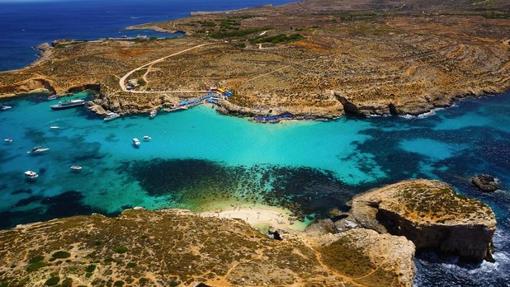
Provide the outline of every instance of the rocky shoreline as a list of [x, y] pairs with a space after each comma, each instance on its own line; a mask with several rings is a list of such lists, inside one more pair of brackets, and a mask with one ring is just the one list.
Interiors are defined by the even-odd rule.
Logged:
[[[27, 284], [41, 286], [52, 280], [56, 282], [100, 286], [111, 284], [134, 284], [138, 286], [166, 285], [176, 283], [191, 287], [201, 283], [210, 286], [224, 286], [267, 285], [290, 286], [298, 282], [304, 285], [338, 286], [339, 282], [347, 286], [412, 286], [416, 271], [413, 260], [416, 250], [427, 248], [473, 260], [490, 259], [492, 236], [495, 230], [496, 222], [493, 211], [483, 203], [457, 195], [448, 184], [430, 180], [408, 180], [369, 191], [353, 198], [351, 212], [336, 217], [337, 221], [322, 219], [300, 232], [283, 219], [289, 213], [281, 214], [278, 208], [249, 207], [196, 214], [189, 211], [176, 209], [153, 211], [136, 208], [123, 211], [119, 216], [111, 218], [96, 214], [51, 220], [47, 222], [20, 225], [13, 229], [0, 231], [0, 284]], [[266, 224], [276, 223], [281, 238], [275, 240], [254, 229]]]

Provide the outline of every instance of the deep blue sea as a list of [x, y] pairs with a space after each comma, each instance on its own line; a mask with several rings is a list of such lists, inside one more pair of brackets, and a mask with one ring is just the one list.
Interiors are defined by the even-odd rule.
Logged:
[[[498, 230], [495, 237], [496, 263], [484, 262], [475, 266], [460, 262], [454, 257], [442, 258], [432, 253], [418, 253], [416, 286], [509, 286], [510, 277], [510, 118], [510, 93], [479, 99], [467, 99], [454, 106], [420, 118], [389, 117], [364, 119], [344, 118], [329, 122], [301, 121], [276, 124], [258, 124], [245, 119], [220, 115], [212, 107], [202, 106], [187, 111], [159, 115], [152, 120], [145, 116], [136, 116], [105, 122], [83, 109], [74, 109], [56, 112], [49, 109], [51, 104], [43, 94], [2, 101], [14, 107], [0, 114], [0, 228], [9, 228], [18, 224], [66, 216], [96, 212], [115, 214], [126, 208], [140, 205], [150, 209], [177, 207], [199, 210], [210, 201], [231, 201], [263, 203], [287, 207], [306, 217], [322, 217], [333, 207], [347, 208], [346, 203], [353, 195], [371, 188], [409, 178], [435, 178], [450, 183], [461, 193], [489, 204], [497, 214]], [[194, 10], [238, 8], [267, 2], [254, 0], [232, 3], [217, 1], [88, 1], [4, 4], [0, 1], [0, 27], [9, 29], [0, 31], [0, 68], [20, 67], [36, 59], [33, 45], [60, 38], [91, 39], [125, 34], [122, 28], [127, 25], [183, 16]], [[506, 184], [503, 190], [483, 195], [469, 184], [469, 176], [483, 172], [494, 174]], [[37, 144], [51, 148], [45, 155], [31, 156], [25, 153]], [[27, 183], [22, 173], [28, 169], [38, 171], [41, 177], [34, 183]], [[139, 149], [132, 148], [131, 138], [151, 135], [152, 141], [143, 143]], [[72, 173], [69, 168], [73, 163], [83, 166], [82, 173]], [[13, 143], [4, 143], [2, 138], [13, 138]], [[92, 96], [82, 92], [77, 97]]]

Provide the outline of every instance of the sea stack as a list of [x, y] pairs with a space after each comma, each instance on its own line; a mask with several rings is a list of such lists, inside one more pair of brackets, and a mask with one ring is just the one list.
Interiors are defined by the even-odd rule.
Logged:
[[490, 207], [476, 200], [467, 198], [456, 193], [449, 185], [439, 181], [421, 179], [404, 181], [373, 190], [355, 197], [352, 202], [352, 216], [363, 226], [380, 232], [404, 236], [415, 243], [417, 249], [432, 248], [447, 254], [453, 254], [469, 260], [479, 261], [485, 259], [492, 259], [491, 254], [492, 238], [496, 228], [496, 218]]

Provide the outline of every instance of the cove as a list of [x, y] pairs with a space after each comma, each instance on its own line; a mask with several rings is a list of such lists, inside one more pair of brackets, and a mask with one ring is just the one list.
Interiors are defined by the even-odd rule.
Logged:
[[[3, 102], [13, 106], [11, 110], [0, 112], [0, 138], [14, 138], [14, 143], [0, 143], [0, 227], [7, 228], [19, 224], [59, 217], [96, 212], [115, 214], [126, 208], [140, 206], [152, 209], [175, 207], [200, 210], [208, 203], [216, 201], [236, 201], [268, 204], [287, 207], [301, 217], [323, 217], [332, 207], [347, 209], [347, 203], [353, 195], [371, 188], [409, 178], [437, 178], [451, 184], [461, 193], [484, 201], [495, 210], [498, 220], [498, 231], [495, 237], [496, 263], [485, 262], [478, 266], [459, 266], [430, 254], [419, 254], [417, 285], [430, 286], [432, 279], [456, 280], [461, 286], [481, 286], [488, 283], [497, 286], [509, 281], [510, 267], [510, 224], [509, 220], [510, 197], [507, 191], [483, 195], [469, 184], [469, 176], [486, 171], [498, 177], [506, 184], [510, 182], [510, 102], [510, 94], [480, 99], [468, 99], [451, 108], [438, 111], [429, 117], [408, 119], [397, 117], [363, 119], [343, 117], [330, 122], [294, 121], [277, 124], [258, 124], [243, 118], [220, 115], [213, 108], [202, 106], [186, 111], [158, 115], [153, 121], [146, 116], [133, 116], [105, 122], [83, 109], [51, 111], [44, 95], [24, 97]], [[25, 153], [37, 144], [51, 148], [48, 154], [31, 157]], [[26, 183], [22, 172], [29, 169], [38, 171], [41, 177], [34, 183]], [[153, 141], [143, 142], [139, 150], [132, 147], [130, 139], [150, 135]], [[69, 168], [73, 163], [83, 166], [82, 173], [72, 173]]]

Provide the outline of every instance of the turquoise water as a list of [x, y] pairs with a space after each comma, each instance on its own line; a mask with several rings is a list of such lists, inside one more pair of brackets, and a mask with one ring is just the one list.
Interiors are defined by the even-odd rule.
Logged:
[[[279, 124], [258, 124], [245, 119], [220, 115], [212, 107], [202, 106], [186, 111], [158, 115], [153, 121], [146, 116], [135, 116], [105, 122], [83, 109], [51, 111], [45, 96], [33, 96], [7, 101], [15, 108], [0, 113], [0, 138], [14, 138], [14, 143], [0, 143], [0, 227], [9, 227], [17, 224], [58, 217], [95, 212], [114, 214], [127, 207], [142, 206], [151, 209], [174, 207], [200, 209], [203, 204], [211, 201], [234, 200], [286, 206], [301, 216], [311, 215], [324, 216], [333, 207], [347, 208], [345, 204], [355, 194], [377, 186], [413, 177], [438, 178], [454, 185], [460, 192], [490, 204], [498, 216], [498, 232], [495, 239], [497, 264], [454, 266], [442, 259], [436, 262], [433, 255], [424, 253], [417, 262], [419, 269], [417, 285], [429, 287], [434, 277], [454, 278], [462, 286], [476, 286], [487, 281], [496, 286], [508, 279], [510, 269], [509, 220], [510, 198], [507, 191], [499, 191], [493, 194], [481, 194], [469, 184], [468, 178], [474, 174], [488, 172], [500, 178], [507, 184], [510, 180], [510, 94], [476, 100], [467, 100], [454, 107], [439, 111], [430, 117], [406, 119], [397, 117], [368, 119], [344, 118], [328, 122], [296, 121]], [[30, 157], [26, 152], [37, 144], [51, 148], [47, 154]], [[25, 182], [23, 172], [29, 169], [38, 171], [41, 177], [34, 183]], [[150, 135], [153, 141], [145, 142], [137, 149], [131, 145], [131, 138]], [[84, 166], [81, 173], [72, 173], [69, 168], [73, 164]], [[89, 94], [83, 93], [75, 96], [83, 97]]]

